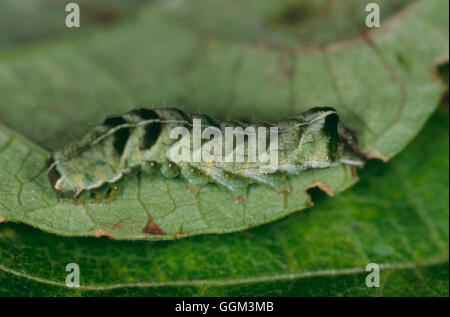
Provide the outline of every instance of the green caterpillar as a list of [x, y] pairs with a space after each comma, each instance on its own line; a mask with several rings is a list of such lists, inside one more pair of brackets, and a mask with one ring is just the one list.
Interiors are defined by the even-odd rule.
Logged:
[[[84, 191], [94, 190], [108, 183], [115, 183], [125, 175], [139, 169], [145, 172], [157, 173], [163, 177], [170, 178], [182, 176], [193, 189], [208, 183], [216, 183], [230, 190], [237, 202], [245, 199], [249, 183], [257, 183], [269, 185], [282, 194], [289, 194], [291, 191], [286, 181], [286, 175], [300, 175], [303, 171], [313, 168], [325, 168], [340, 164], [361, 166], [363, 162], [362, 156], [358, 154], [356, 140], [353, 134], [341, 124], [335, 109], [327, 107], [311, 109], [303, 113], [275, 123], [257, 122], [252, 124], [236, 121], [217, 122], [205, 115], [189, 115], [182, 111], [174, 108], [156, 109], [136, 109], [119, 116], [109, 117], [101, 124], [94, 127], [79, 140], [73, 142], [52, 154], [46, 163], [48, 177], [54, 190], [64, 197], [77, 197]], [[242, 144], [244, 149], [244, 159], [239, 161], [220, 161], [215, 159], [208, 161], [175, 161], [171, 155], [176, 147], [180, 150], [180, 138], [176, 139], [171, 138], [171, 130], [182, 127], [190, 133], [186, 138], [195, 137], [193, 125], [194, 119], [201, 120], [201, 127], [211, 127], [218, 132], [226, 132], [227, 127], [244, 129], [255, 127], [256, 135], [266, 149], [277, 149], [276, 168], [267, 170], [260, 169], [264, 163], [250, 159], [252, 153], [249, 146], [250, 134], [244, 134], [244, 138], [232, 140], [232, 151]], [[202, 139], [200, 145], [201, 151], [211, 147], [211, 139]], [[266, 131], [274, 129], [279, 133], [273, 137], [256, 127], [267, 127]], [[220, 148], [214, 148], [212, 154], [219, 153]]]

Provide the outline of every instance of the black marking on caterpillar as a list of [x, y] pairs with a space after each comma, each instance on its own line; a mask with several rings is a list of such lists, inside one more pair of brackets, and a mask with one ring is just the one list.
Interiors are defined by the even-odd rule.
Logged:
[[[210, 183], [215, 183], [227, 188], [231, 191], [237, 201], [245, 200], [248, 184], [259, 183], [271, 186], [281, 194], [290, 194], [290, 189], [286, 182], [286, 175], [300, 175], [303, 171], [313, 168], [325, 168], [341, 164], [361, 166], [364, 161], [357, 148], [356, 139], [352, 133], [340, 123], [338, 115], [333, 108], [322, 107], [311, 109], [301, 114], [274, 123], [258, 122], [251, 124], [237, 121], [225, 122], [217, 122], [205, 115], [189, 115], [178, 109], [173, 108], [155, 109], [136, 109], [118, 116], [108, 118], [101, 124], [94, 127], [80, 139], [68, 144], [60, 150], [53, 153], [46, 163], [49, 180], [55, 191], [64, 197], [77, 197], [84, 191], [94, 190], [108, 183], [115, 183], [125, 175], [137, 169], [152, 172], [159, 172], [160, 176], [168, 178], [182, 177], [194, 188]], [[249, 162], [220, 162], [174, 163], [169, 156], [170, 149], [176, 141], [169, 138], [171, 128], [182, 126], [192, 129], [192, 118], [202, 119], [202, 127], [211, 126], [217, 127], [223, 131], [228, 126], [279, 127], [278, 148], [280, 167], [271, 173], [248, 174]], [[252, 162], [252, 168], [258, 167], [258, 163]], [[201, 147], [206, 143], [202, 141]]]

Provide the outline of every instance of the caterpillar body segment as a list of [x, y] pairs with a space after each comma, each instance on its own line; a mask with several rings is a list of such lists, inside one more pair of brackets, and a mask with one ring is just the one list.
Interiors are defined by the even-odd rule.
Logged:
[[[125, 175], [139, 169], [149, 173], [157, 173], [163, 178], [183, 177], [193, 189], [209, 183], [215, 183], [231, 191], [237, 202], [246, 199], [248, 185], [254, 183], [264, 184], [272, 187], [281, 194], [288, 194], [292, 191], [286, 181], [286, 175], [299, 175], [306, 170], [316, 168], [325, 168], [341, 164], [361, 166], [363, 162], [357, 150], [356, 138], [340, 122], [336, 112], [333, 108], [323, 107], [311, 109], [303, 113], [275, 123], [259, 122], [250, 124], [237, 121], [218, 122], [205, 115], [190, 115], [176, 108], [152, 109], [136, 109], [121, 115], [107, 118], [103, 123], [94, 127], [78, 140], [68, 144], [51, 155], [46, 164], [49, 179], [54, 190], [64, 197], [77, 197], [84, 191], [94, 190], [107, 183], [115, 183]], [[180, 139], [171, 138], [171, 132], [175, 129], [183, 129], [188, 132], [189, 145], [200, 142], [197, 150], [215, 155], [221, 151], [213, 147], [214, 138], [196, 138], [193, 120], [200, 120], [202, 128], [211, 128], [213, 132], [225, 135], [221, 148], [225, 157], [228, 153], [232, 159], [219, 160], [216, 155], [208, 160], [191, 160], [195, 155], [192, 150], [189, 154], [191, 159], [186, 161], [174, 160], [171, 154], [176, 147], [180, 148]], [[267, 163], [254, 158], [255, 153], [261, 154], [260, 148], [252, 152], [249, 145], [253, 136], [255, 140], [263, 140], [265, 153], [276, 148], [276, 168], [269, 171], [262, 169]], [[239, 144], [237, 135], [227, 149], [226, 134], [229, 129], [237, 129], [237, 134], [245, 132]], [[243, 146], [244, 152], [243, 158], [236, 160], [233, 153], [239, 146]], [[269, 132], [273, 128], [278, 132], [273, 138]], [[268, 129], [259, 130], [260, 126]]]

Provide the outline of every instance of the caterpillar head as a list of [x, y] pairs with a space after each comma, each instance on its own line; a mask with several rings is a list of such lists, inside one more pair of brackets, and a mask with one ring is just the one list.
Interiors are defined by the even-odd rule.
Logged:
[[301, 160], [307, 162], [310, 167], [326, 167], [336, 161], [340, 155], [340, 140], [338, 132], [339, 117], [338, 116], [335, 109], [328, 107], [319, 107], [317, 108], [313, 108], [308, 111], [297, 116], [298, 119], [306, 123], [302, 131], [300, 143], [301, 151]]
[[325, 167], [334, 163], [342, 163], [350, 165], [361, 166], [364, 164], [360, 154], [358, 154], [358, 150], [356, 137], [351, 134], [351, 131], [343, 126], [335, 109], [330, 107], [318, 107], [310, 109], [306, 112], [299, 115], [298, 118], [307, 122], [306, 128], [302, 135], [302, 142], [305, 146], [303, 148], [305, 155], [309, 155], [312, 167]]

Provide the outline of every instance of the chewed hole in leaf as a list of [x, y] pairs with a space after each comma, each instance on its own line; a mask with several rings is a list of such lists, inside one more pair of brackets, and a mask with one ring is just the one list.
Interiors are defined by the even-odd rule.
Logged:
[[314, 204], [323, 202], [329, 198], [329, 195], [322, 189], [316, 186], [310, 188], [306, 191], [307, 193], [310, 197], [311, 202], [314, 203]]

